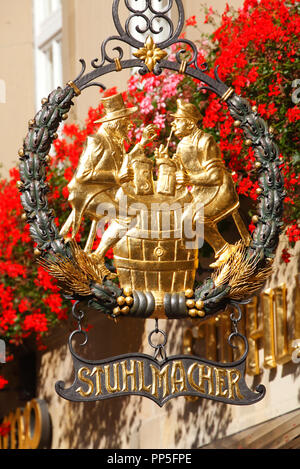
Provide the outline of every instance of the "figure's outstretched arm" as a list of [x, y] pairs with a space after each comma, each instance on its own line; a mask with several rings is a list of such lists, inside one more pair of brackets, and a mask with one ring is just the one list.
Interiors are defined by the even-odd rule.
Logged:
[[129, 155], [129, 161], [134, 156], [139, 153], [144, 153], [144, 147], [149, 143], [153, 141], [157, 136], [156, 126], [153, 124], [149, 124], [151, 125], [146, 126], [143, 130], [141, 141], [135, 145], [135, 146], [132, 150]]

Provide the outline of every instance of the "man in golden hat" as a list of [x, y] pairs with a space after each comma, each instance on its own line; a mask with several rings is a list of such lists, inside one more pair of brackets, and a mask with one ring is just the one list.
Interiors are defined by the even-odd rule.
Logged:
[[[178, 185], [192, 186], [192, 192], [196, 204], [202, 204], [204, 211], [204, 238], [213, 248], [216, 260], [210, 267], [218, 267], [228, 259], [235, 246], [228, 244], [218, 231], [217, 223], [226, 217], [232, 215], [245, 243], [249, 244], [249, 235], [238, 212], [239, 201], [231, 174], [224, 165], [221, 158], [221, 152], [212, 135], [206, 133], [199, 128], [198, 124], [202, 116], [196, 106], [179, 99], [177, 103], [177, 112], [171, 116], [175, 118], [171, 125], [174, 133], [180, 140], [177, 147], [175, 159], [178, 163], [179, 170], [176, 174], [176, 180]], [[193, 221], [200, 220], [200, 213], [196, 213]]]
[[115, 204], [115, 194], [122, 184], [133, 179], [133, 171], [129, 163], [131, 156], [143, 152], [143, 146], [156, 136], [155, 128], [152, 124], [144, 129], [141, 142], [135, 146], [128, 156], [125, 152], [124, 141], [128, 139], [128, 133], [132, 126], [130, 116], [137, 111], [137, 107], [126, 108], [121, 94], [117, 94], [101, 100], [104, 106], [105, 116], [97, 122], [102, 123], [98, 131], [94, 136], [88, 137], [85, 148], [80, 158], [78, 166], [72, 179], [68, 185], [69, 195], [68, 200], [73, 210], [59, 233], [66, 238], [71, 228], [72, 230], [71, 236], [67, 240], [74, 239], [79, 229], [84, 213], [93, 219], [89, 237], [84, 251], [90, 252], [95, 237], [97, 224], [100, 218], [96, 211], [98, 204]]

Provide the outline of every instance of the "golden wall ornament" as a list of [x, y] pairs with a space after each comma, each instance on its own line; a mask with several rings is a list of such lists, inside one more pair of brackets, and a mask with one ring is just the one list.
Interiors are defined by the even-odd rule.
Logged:
[[[300, 332], [299, 327], [300, 305], [299, 301], [300, 297], [300, 277], [298, 273], [295, 277], [296, 294], [292, 307], [292, 315], [288, 319], [287, 296], [288, 288], [284, 282], [272, 289], [267, 289], [252, 298], [250, 303], [243, 305], [244, 312], [243, 319], [240, 329], [247, 339], [249, 349], [246, 362], [246, 374], [253, 376], [261, 375], [264, 369], [275, 369], [280, 365], [299, 363], [300, 343]], [[224, 363], [233, 361], [233, 352], [227, 341], [218, 339], [225, 337], [226, 330], [228, 330], [228, 314], [222, 313], [209, 318], [193, 327], [186, 328], [183, 335], [182, 346], [183, 353], [191, 355], [197, 347], [205, 350], [205, 355], [207, 359]], [[186, 399], [196, 401], [198, 397], [193, 396]], [[258, 353], [261, 348], [263, 353]]]
[[52, 433], [51, 424], [51, 418], [49, 414], [47, 404], [44, 400], [38, 399], [29, 400], [23, 407], [20, 407], [6, 415], [1, 423], [10, 425], [10, 432], [6, 435], [0, 435], [0, 449], [12, 450], [15, 449], [21, 450], [30, 449], [49, 449], [51, 446]]
[[[191, 41], [179, 37], [185, 22], [182, 0], [170, 0], [165, 11], [159, 11], [147, 0], [142, 11], [128, 5], [129, 15], [124, 30], [119, 19], [119, 0], [114, 0], [112, 5], [114, 22], [119, 35], [106, 39], [101, 46], [102, 60], [94, 59], [91, 64], [93, 70], [85, 74], [86, 62], [81, 58], [82, 69], [79, 75], [63, 89], [54, 90], [42, 103], [42, 108], [31, 122], [22, 148], [19, 152], [21, 200], [36, 248], [37, 261], [55, 277], [68, 298], [76, 300], [73, 314], [78, 321], [77, 333], [83, 334], [81, 322], [86, 307], [93, 308], [114, 319], [123, 316], [146, 318], [207, 318], [227, 308], [234, 329], [229, 339], [240, 336], [237, 327], [240, 317], [240, 304], [247, 302], [261, 289], [270, 274], [281, 227], [282, 203], [284, 196], [278, 149], [267, 125], [248, 102], [220, 80], [216, 68], [214, 78], [205, 73], [207, 64], [198, 65], [198, 50]], [[48, 153], [60, 122], [65, 119], [76, 96], [89, 86], [103, 86], [94, 80], [105, 74], [137, 66], [141, 75], [151, 72], [159, 76], [163, 68], [186, 74], [201, 81], [206, 91], [214, 92], [226, 103], [235, 123], [243, 129], [247, 144], [252, 144], [257, 161], [259, 192], [259, 207], [254, 234], [250, 236], [239, 213], [239, 199], [230, 172], [223, 164], [219, 147], [211, 135], [200, 129], [201, 114], [197, 107], [179, 98], [172, 119], [172, 132], [166, 144], [156, 148], [152, 161], [145, 153], [145, 146], [156, 138], [155, 126], [151, 124], [143, 129], [141, 141], [127, 154], [123, 142], [127, 137], [137, 108], [126, 108], [121, 93], [103, 99], [104, 112], [99, 129], [94, 136], [88, 138], [76, 171], [68, 186], [69, 192], [70, 213], [59, 233], [45, 195], [47, 191], [45, 168], [49, 164]], [[208, 397], [226, 402], [232, 393], [229, 368], [221, 375], [217, 368], [207, 370], [208, 365], [189, 363], [181, 357], [177, 365], [170, 358], [169, 395], [198, 391]], [[203, 237], [214, 250], [214, 260], [210, 266], [214, 273], [199, 286], [194, 283], [198, 262], [199, 242]], [[96, 396], [101, 395], [99, 384], [103, 377], [100, 363], [90, 370], [72, 349], [71, 336], [70, 349], [77, 366], [78, 377], [91, 388], [89, 374], [97, 380]], [[113, 367], [122, 369], [122, 391], [127, 392], [128, 365], [132, 376], [145, 366], [150, 380], [151, 364], [144, 356]], [[234, 244], [228, 243], [219, 231], [217, 223], [231, 217], [240, 234], [240, 240]], [[135, 59], [123, 59], [124, 53], [122, 47], [114, 47], [119, 57], [111, 57], [107, 51], [108, 42], [118, 39], [136, 49]], [[132, 19], [142, 16], [146, 24], [143, 32], [148, 34], [145, 44], [137, 40], [128, 25]], [[79, 246], [74, 240], [84, 217], [90, 221], [90, 232], [85, 246]], [[97, 249], [92, 251], [98, 224], [103, 222], [104, 212], [109, 214], [110, 223]], [[175, 43], [190, 47], [190, 58], [182, 59], [182, 49], [173, 60], [168, 59], [167, 48]], [[168, 24], [169, 36], [162, 42], [154, 42], [159, 31], [154, 28], [155, 17]], [[201, 372], [210, 374], [217, 392], [209, 392], [195, 382], [202, 379]], [[243, 375], [247, 344], [245, 354], [236, 364], [235, 384]], [[114, 272], [105, 265], [105, 254], [112, 247], [114, 251]], [[155, 359], [167, 360], [164, 345], [154, 346], [149, 339], [149, 344], [155, 348]], [[152, 372], [153, 386], [150, 398], [156, 398], [155, 387], [157, 372], [161, 383], [164, 368]], [[175, 154], [170, 154], [169, 144], [173, 135], [179, 139]], [[178, 20], [176, 27], [169, 18], [169, 11], [177, 6]], [[242, 385], [245, 400], [241, 404], [257, 401]], [[239, 401], [241, 390], [234, 387], [234, 400]], [[60, 382], [56, 390], [65, 397], [64, 388]], [[131, 393], [136, 391], [137, 382], [132, 378]], [[78, 401], [78, 392], [72, 388], [71, 397]], [[221, 391], [221, 383], [227, 386], [227, 395]], [[152, 21], [144, 14], [148, 9], [153, 16]], [[165, 401], [161, 394], [157, 401], [161, 405]], [[263, 398], [264, 390], [259, 388], [259, 398]], [[87, 397], [87, 391], [83, 390], [80, 398]], [[155, 333], [161, 332], [156, 325]], [[181, 377], [179, 385], [177, 370]]]

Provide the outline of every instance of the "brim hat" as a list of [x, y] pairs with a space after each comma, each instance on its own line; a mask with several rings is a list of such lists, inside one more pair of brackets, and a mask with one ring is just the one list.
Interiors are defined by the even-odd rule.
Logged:
[[135, 106], [129, 108], [125, 106], [122, 94], [120, 93], [104, 98], [102, 98], [101, 101], [103, 103], [105, 115], [104, 117], [93, 122], [98, 123], [102, 123], [110, 121], [124, 117], [126, 117], [136, 112], [139, 109]]
[[170, 115], [176, 118], [180, 118], [191, 119], [197, 122], [201, 119], [202, 119], [202, 116], [200, 112], [196, 106], [190, 103], [188, 103], [182, 100], [183, 99], [178, 99], [177, 102], [177, 110], [175, 113]]

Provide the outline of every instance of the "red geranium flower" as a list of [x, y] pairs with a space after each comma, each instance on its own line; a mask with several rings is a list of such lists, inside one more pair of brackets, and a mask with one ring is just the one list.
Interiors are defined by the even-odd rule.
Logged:
[[194, 15], [190, 17], [186, 20], [186, 26], [195, 26], [197, 25], [197, 21], [195, 15]]

